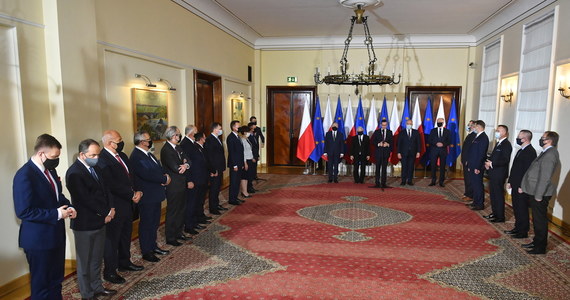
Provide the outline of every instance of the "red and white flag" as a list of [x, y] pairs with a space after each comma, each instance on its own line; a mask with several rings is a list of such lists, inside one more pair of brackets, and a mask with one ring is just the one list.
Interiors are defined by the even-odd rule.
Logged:
[[311, 118], [309, 109], [310, 105], [309, 99], [306, 99], [303, 114], [297, 147], [297, 151], [296, 156], [305, 163], [315, 148], [314, 136], [311, 123]]
[[397, 143], [400, 130], [400, 125], [399, 114], [397, 104], [397, 100], [396, 96], [395, 96], [391, 114], [390, 119], [390, 129], [393, 133], [393, 146], [391, 155], [389, 160], [391, 164], [396, 165], [399, 161], [399, 159], [397, 155], [398, 154]]
[[419, 100], [417, 96], [416, 98], [412, 118], [413, 124], [412, 128], [418, 130], [420, 138], [420, 157], [416, 159], [416, 164], [420, 162], [419, 161], [426, 151], [426, 148], [424, 132], [422, 122], [419, 105]]

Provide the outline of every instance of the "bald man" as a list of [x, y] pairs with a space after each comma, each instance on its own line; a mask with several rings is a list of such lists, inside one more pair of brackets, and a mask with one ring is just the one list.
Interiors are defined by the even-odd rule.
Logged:
[[116, 284], [120, 284], [125, 282], [124, 278], [117, 274], [117, 269], [120, 271], [140, 271], [144, 267], [133, 264], [130, 259], [130, 251], [132, 227], [133, 215], [133, 203], [138, 203], [142, 195], [142, 191], [135, 191], [133, 184], [132, 169], [127, 155], [123, 153], [124, 143], [120, 134], [114, 130], [108, 130], [103, 133], [102, 140], [103, 148], [99, 156], [98, 165], [101, 169], [106, 183], [110, 191], [110, 195], [115, 206], [115, 218], [108, 223], [106, 227], [106, 235], [104, 255], [105, 269], [104, 267], [103, 278], [107, 281]]

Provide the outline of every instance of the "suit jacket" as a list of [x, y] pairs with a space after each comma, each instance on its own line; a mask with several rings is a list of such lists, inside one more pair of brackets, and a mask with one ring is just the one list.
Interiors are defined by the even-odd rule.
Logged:
[[238, 137], [233, 132], [228, 135], [226, 142], [228, 149], [228, 165], [227, 163], [228, 168], [233, 169], [234, 166], [237, 166], [240, 170], [244, 165], [244, 150], [243, 145], [240, 138]]
[[259, 145], [258, 140], [253, 134], [249, 136], [248, 139], [252, 148], [253, 157], [256, 161], [258, 160], [260, 156], [259, 152], [260, 148]]
[[65, 245], [65, 225], [64, 220], [58, 220], [58, 215], [57, 208], [63, 205], [71, 206], [70, 202], [62, 192], [62, 186], [61, 181], [55, 170], [50, 171], [59, 192], [58, 198], [45, 175], [30, 159], [30, 160], [19, 169], [15, 175], [13, 181], [13, 198], [16, 215], [21, 221], [19, 233], [19, 247], [28, 250], [43, 250], [56, 248]]
[[[451, 141], [451, 135], [450, 131], [446, 128], [443, 128], [442, 135], [440, 138], [439, 133], [439, 129], [440, 128], [436, 127], [430, 131], [428, 142], [430, 146], [431, 151], [434, 151], [434, 149], [442, 151], [448, 152], [447, 147], [450, 145]], [[436, 144], [440, 142], [444, 144], [442, 148], [437, 147]]]
[[485, 132], [482, 132], [478, 137], [474, 138], [469, 149], [468, 157], [467, 162], [467, 167], [471, 170], [477, 169], [483, 172], [484, 168], [484, 163], [487, 157], [487, 152], [489, 144], [489, 140]]
[[261, 139], [261, 142], [264, 143], [265, 143], [265, 138], [260, 127], [256, 127], [253, 133], [254, 138], [255, 138], [259, 145], [259, 139]]
[[508, 177], [508, 169], [510, 161], [512, 150], [512, 145], [508, 139], [504, 139], [501, 143], [495, 146], [488, 159], [492, 162], [492, 168], [488, 170], [489, 178], [497, 178], [504, 179]]
[[[171, 178], [171, 183], [167, 187], [168, 190], [173, 189], [186, 189], [186, 174], [180, 174], [178, 170], [179, 166], [183, 164], [188, 161], [182, 150], [180, 146], [177, 146], [175, 150], [167, 141], [161, 149], [161, 162], [163, 166], [164, 173], [168, 174]], [[187, 170], [186, 172], [191, 172], [191, 170]]]
[[515, 189], [521, 186], [522, 179], [524, 175], [527, 171], [531, 164], [536, 158], [537, 156], [535, 148], [529, 144], [525, 148], [518, 151], [513, 161], [513, 164], [511, 168], [510, 175], [508, 181], [513, 189]]
[[185, 157], [189, 159], [192, 154], [192, 152], [196, 151], [195, 142], [194, 142], [187, 137], [184, 137], [179, 144], [181, 149], [185, 156]]
[[403, 156], [415, 156], [419, 151], [420, 139], [418, 130], [411, 129], [411, 136], [408, 136], [407, 129], [403, 129], [399, 134], [398, 139], [398, 152]]
[[105, 224], [104, 220], [114, 206], [109, 194], [102, 171], [97, 165], [93, 167], [98, 178], [98, 181], [94, 178], [84, 164], [78, 158], [66, 172], [66, 185], [71, 196], [71, 200], [77, 212], [77, 217], [71, 220], [71, 229], [78, 231], [83, 231], [96, 230], [102, 228]]
[[143, 192], [143, 195], [139, 203], [147, 203], [160, 202], [164, 200], [166, 196], [165, 193], [165, 187], [161, 185], [166, 183], [167, 179], [160, 163], [157, 159], [154, 162], [149, 156], [139, 149], [135, 147], [130, 156], [130, 160], [133, 168], [135, 189]]
[[334, 132], [330, 131], [326, 133], [325, 138], [325, 148], [324, 153], [326, 153], [329, 158], [333, 157], [337, 158], [341, 157], [339, 155], [344, 153], [344, 142], [343, 137], [341, 133], [337, 131], [336, 136], [336, 138], [333, 138], [333, 133]]
[[[375, 157], [378, 163], [381, 156], [384, 160], [388, 159], [393, 148], [393, 135], [392, 130], [386, 129], [385, 139], [382, 133], [382, 128], [375, 130], [373, 134], [371, 139], [373, 145], [375, 149]], [[389, 145], [389, 147], [378, 147], [378, 144], [382, 142], [387, 142]]]
[[470, 132], [465, 138], [462, 145], [461, 159], [461, 163], [464, 164], [467, 162], [468, 158], [469, 149], [471, 145], [473, 140], [476, 136], [477, 135], [473, 132]]
[[188, 181], [192, 182], [196, 185], [206, 185], [208, 182], [210, 173], [208, 163], [204, 152], [207, 151], [201, 147], [198, 143], [194, 144], [195, 149], [189, 158], [192, 163], [191, 172], [187, 172], [188, 174]]
[[132, 171], [133, 169], [127, 155], [121, 151], [117, 153], [130, 172], [128, 174], [121, 163], [108, 151], [102, 148], [97, 165], [102, 171], [105, 184], [106, 183], [108, 190], [116, 211], [115, 218], [119, 219], [124, 218], [132, 219], [132, 198], [134, 195], [134, 191]]
[[217, 171], [220, 176], [226, 168], [226, 161], [224, 148], [219, 138], [214, 136], [215, 135], [210, 134], [206, 139], [204, 146], [206, 158], [208, 162], [208, 165], [210, 168], [209, 172], [214, 173]]
[[362, 142], [360, 142], [360, 138], [359, 140], [360, 135], [352, 136], [351, 152], [350, 152], [353, 157], [354, 155], [355, 160], [358, 160], [365, 161], [367, 156], [370, 156], [370, 139], [367, 135], [363, 134], [362, 137]]
[[526, 194], [533, 195], [535, 199], [541, 199], [545, 196], [552, 196], [556, 190], [558, 184], [552, 180], [554, 174], [560, 167], [559, 153], [556, 147], [552, 147], [539, 155], [531, 164], [529, 168], [523, 177], [521, 187]]

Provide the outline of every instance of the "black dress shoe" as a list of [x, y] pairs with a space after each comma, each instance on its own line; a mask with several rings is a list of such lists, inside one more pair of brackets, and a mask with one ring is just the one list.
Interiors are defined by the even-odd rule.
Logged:
[[490, 214], [486, 216], [482, 216], [486, 219], [491, 219], [495, 218], [494, 214]]
[[488, 220], [492, 223], [504, 223], [505, 221], [504, 217], [503, 219], [499, 218], [496, 218]]
[[200, 221], [199, 224], [204, 225], [212, 224], [211, 223], [211, 221], [207, 220], [203, 221]]
[[369, 186], [369, 188], [380, 188], [382, 187], [378, 184], [377, 184], [373, 186]]
[[195, 226], [194, 229], [199, 230], [204, 229], [207, 227], [199, 224]]
[[166, 255], [170, 253], [170, 251], [168, 250], [161, 249], [157, 247], [157, 248], [152, 251], [155, 253], [161, 255]]
[[142, 258], [147, 261], [152, 262], [157, 262], [161, 260], [158, 257], [152, 253], [146, 253], [148, 254], [143, 254]]
[[387, 189], [392, 188], [392, 187], [385, 184], [384, 183], [381, 187], [385, 189]]
[[116, 290], [106, 289], [103, 290], [103, 291], [96, 293], [95, 292], [95, 297], [101, 296], [105, 297], [106, 296], [111, 296], [116, 294], [117, 292]]
[[518, 234], [518, 231], [517, 231], [513, 229], [514, 230], [505, 230], [504, 232], [505, 234], [514, 235]]
[[545, 254], [546, 252], [545, 250], [541, 250], [534, 248], [532, 249], [527, 251], [528, 254], [534, 254], [532, 255], [539, 254]]
[[198, 231], [192, 228], [193, 229], [186, 229], [183, 231], [189, 234], [195, 235], [199, 233]]
[[167, 241], [166, 244], [174, 246], [179, 246], [183, 245], [183, 244], [175, 240], [176, 241]]
[[334, 183], [339, 183], [338, 180], [339, 179], [334, 179]]
[[329, 178], [328, 183], [332, 183], [333, 181], [334, 180], [330, 179]]
[[471, 205], [470, 208], [471, 210], [478, 211], [482, 210], [485, 208], [482, 206], [477, 206]]
[[122, 277], [119, 275], [115, 273], [115, 274], [104, 275], [103, 278], [104, 280], [114, 284], [122, 284], [126, 282], [126, 280]]
[[252, 194], [256, 193], [257, 190], [253, 189], [248, 189], [247, 192]]
[[401, 182], [400, 185], [400, 186], [404, 186], [406, 183], [405, 182]]
[[244, 202], [245, 204], [246, 200], [240, 199], [238, 197], [237, 201], [243, 204]]
[[184, 235], [181, 235], [177, 237], [178, 240], [187, 241], [193, 240], [192, 239], [192, 238], [188, 236]]
[[242, 192], [241, 195], [243, 198], [250, 198], [253, 196], [249, 195], [244, 195]]
[[408, 182], [407, 184], [411, 186], [415, 185], [414, 184], [413, 182]]
[[209, 216], [204, 216], [202, 219], [202, 220], [209, 221], [213, 220], [213, 218]]
[[132, 263], [131, 262], [128, 266], [124, 266], [124, 267], [119, 266], [118, 271], [122, 272], [133, 271], [140, 271], [144, 269], [144, 267], [139, 265], [136, 265]]
[[510, 236], [516, 239], [528, 238], [528, 233], [518, 233], [514, 235], [512, 235]]
[[232, 205], [239, 205], [242, 203], [238, 201], [229, 201], [228, 203]]
[[219, 204], [217, 208], [219, 211], [224, 211], [229, 209], [220, 205]]
[[431, 182], [428, 186], [435, 186], [435, 182]]
[[441, 187], [445, 187], [445, 184], [444, 183], [440, 183], [439, 186]]
[[215, 215], [221, 215], [222, 213], [218, 210], [210, 210], [210, 214]]
[[520, 246], [523, 248], [530, 249], [534, 248], [534, 244], [532, 241], [531, 243], [523, 244]]

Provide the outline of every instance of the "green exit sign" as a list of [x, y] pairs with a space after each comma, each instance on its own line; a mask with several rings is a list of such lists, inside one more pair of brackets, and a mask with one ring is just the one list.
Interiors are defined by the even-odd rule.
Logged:
[[289, 76], [291, 77], [287, 77], [287, 82], [290, 83], [296, 83], [297, 81], [297, 77], [293, 76]]

